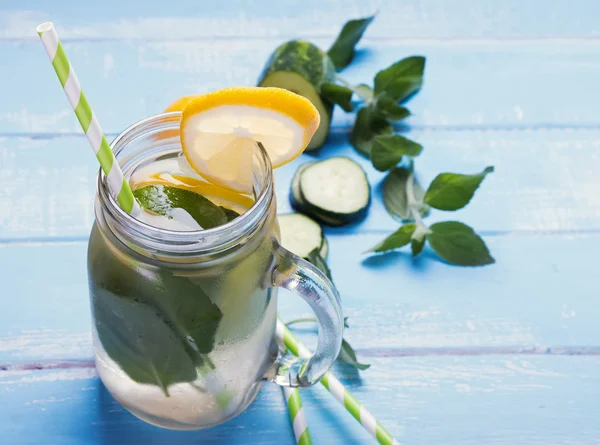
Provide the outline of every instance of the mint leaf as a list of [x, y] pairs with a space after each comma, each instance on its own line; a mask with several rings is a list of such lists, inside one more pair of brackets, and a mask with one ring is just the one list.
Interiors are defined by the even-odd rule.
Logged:
[[105, 289], [96, 289], [95, 294], [92, 298], [92, 306], [96, 331], [103, 348], [111, 359], [134, 381], [139, 383], [155, 385], [161, 388], [165, 396], [169, 396], [168, 388], [171, 384], [194, 381], [197, 377], [194, 360], [184, 340], [154, 308], [132, 298], [121, 297]]
[[351, 365], [355, 368], [362, 371], [367, 369], [372, 365], [368, 364], [362, 364], [358, 362], [356, 354], [354, 350], [350, 344], [343, 338], [341, 349], [338, 358], [339, 359], [344, 362]]
[[157, 214], [169, 217], [170, 211], [175, 208], [180, 208], [184, 210], [204, 229], [210, 229], [224, 224], [228, 222], [228, 218], [224, 211], [218, 206], [203, 196], [188, 190], [162, 185], [149, 185], [132, 191], [134, 195], [144, 209], [149, 210]]
[[467, 205], [473, 197], [475, 192], [487, 174], [494, 172], [494, 167], [490, 166], [484, 169], [481, 173], [470, 175], [466, 175], [450, 173], [441, 173], [433, 180], [428, 189], [425, 196], [425, 202], [436, 209], [450, 211], [457, 210]]
[[425, 58], [421, 56], [413, 56], [401, 60], [393, 64], [389, 67], [377, 73], [374, 80], [374, 93], [377, 96], [383, 93], [389, 97], [397, 101], [403, 101], [421, 88], [423, 81], [423, 74], [425, 66]]
[[404, 167], [397, 167], [390, 171], [384, 180], [382, 187], [382, 194], [384, 206], [389, 214], [393, 217], [398, 218], [404, 222], [414, 221], [414, 217], [411, 214], [411, 210], [408, 203], [407, 191], [408, 179], [412, 176], [412, 188], [414, 201], [413, 205], [416, 205], [418, 210], [422, 217], [428, 216], [429, 210], [429, 206], [423, 203], [425, 192], [418, 181], [411, 169]]
[[322, 96], [331, 103], [339, 105], [344, 111], [349, 112], [353, 111], [353, 105], [351, 100], [352, 98], [353, 90], [347, 87], [341, 85], [330, 83], [325, 83], [321, 85], [321, 96]]
[[373, 98], [373, 89], [369, 86], [365, 84], [359, 84], [353, 88], [353, 91], [362, 99], [367, 102], [370, 102]]
[[494, 263], [495, 261], [491, 256], [487, 247], [483, 240], [468, 226], [462, 223], [454, 221], [448, 221], [434, 224], [429, 227], [431, 233], [426, 237], [434, 250], [441, 258], [450, 263], [463, 266], [480, 266]]
[[330, 48], [327, 53], [333, 62], [337, 71], [342, 69], [349, 65], [354, 56], [354, 48], [375, 16], [371, 16], [365, 18], [357, 19], [348, 21], [343, 27], [340, 33], [333, 44]]
[[332, 278], [330, 270], [325, 261], [320, 254], [320, 248], [314, 248], [308, 255], [308, 261], [323, 272], [332, 282]]
[[411, 239], [411, 248], [412, 256], [415, 257], [419, 254], [420, 254], [423, 249], [425, 242], [426, 238], [424, 236], [421, 240], [415, 239]]
[[195, 282], [184, 276], [178, 276], [176, 270], [170, 273], [164, 270], [160, 273], [162, 286], [154, 296], [157, 300], [156, 305], [161, 307], [166, 319], [171, 321], [171, 325], [177, 327], [179, 334], [191, 344], [193, 350], [201, 355], [195, 359], [198, 367], [205, 361], [206, 355], [213, 351], [215, 337], [218, 327], [223, 315], [219, 308], [204, 290], [200, 282]]
[[412, 224], [406, 224], [400, 227], [397, 231], [390, 235], [381, 242], [368, 251], [366, 252], [373, 252], [378, 253], [385, 252], [397, 249], [402, 247], [408, 244], [411, 240], [411, 238], [416, 229], [416, 225], [411, 223]]
[[239, 216], [241, 215], [235, 211], [231, 209], [229, 209], [223, 206], [219, 206], [226, 216], [227, 217], [227, 221], [230, 222]]
[[417, 157], [423, 149], [421, 145], [402, 136], [397, 134], [391, 134], [389, 135], [380, 135], [375, 137], [372, 143], [371, 156], [373, 166], [380, 171], [386, 171], [396, 166], [403, 156]]
[[391, 134], [393, 131], [391, 124], [385, 119], [376, 113], [369, 107], [364, 107], [358, 111], [353, 129], [350, 138], [350, 142], [359, 153], [368, 158], [371, 156], [371, 151], [373, 139], [378, 135]]
[[391, 121], [399, 121], [411, 115], [410, 111], [406, 108], [398, 104], [396, 100], [384, 96], [377, 99], [376, 105], [376, 109], [382, 116]]

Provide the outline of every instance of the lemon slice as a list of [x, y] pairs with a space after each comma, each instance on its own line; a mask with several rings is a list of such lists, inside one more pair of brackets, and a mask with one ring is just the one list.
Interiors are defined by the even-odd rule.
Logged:
[[165, 113], [169, 112], [182, 111], [185, 106], [186, 105], [191, 101], [196, 98], [200, 97], [200, 95], [186, 95], [188, 96], [183, 96], [171, 103], [164, 111]]
[[318, 112], [308, 99], [283, 89], [275, 88], [245, 87], [237, 87], [224, 89], [193, 98], [184, 104], [180, 129], [181, 142], [184, 155], [193, 169], [204, 178], [213, 183], [238, 192], [251, 193], [253, 180], [253, 158], [256, 142], [261, 142], [268, 154], [274, 169], [293, 160], [303, 152], [317, 129], [320, 121]]

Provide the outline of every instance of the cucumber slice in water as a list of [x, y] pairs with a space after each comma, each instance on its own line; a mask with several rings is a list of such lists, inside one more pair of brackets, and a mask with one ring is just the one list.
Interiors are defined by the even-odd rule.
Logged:
[[281, 245], [288, 250], [297, 255], [303, 258], [308, 258], [309, 253], [315, 249], [323, 249], [324, 241], [324, 236], [321, 228], [319, 224], [310, 218], [304, 215], [296, 213], [297, 214], [288, 214], [278, 215], [278, 219], [281, 235]]
[[370, 186], [363, 168], [352, 160], [345, 157], [334, 157], [323, 161], [314, 163], [305, 168], [300, 175], [300, 194], [302, 202], [308, 213], [314, 216], [318, 215], [319, 219], [328, 224], [340, 225], [358, 221], [365, 217], [370, 203]]
[[258, 82], [258, 86], [283, 88], [303, 96], [310, 100], [317, 109], [321, 117], [320, 125], [305, 151], [315, 150], [323, 145], [328, 134], [334, 105], [319, 96], [322, 83], [334, 83], [336, 72], [332, 61], [326, 53], [310, 42], [294, 40], [287, 42], [276, 48], [268, 60]]

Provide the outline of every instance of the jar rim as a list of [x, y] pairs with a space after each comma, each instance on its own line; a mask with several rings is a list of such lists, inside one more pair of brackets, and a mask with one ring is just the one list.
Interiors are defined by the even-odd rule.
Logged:
[[[109, 220], [112, 231], [125, 232], [129, 241], [146, 250], [184, 254], [198, 254], [217, 249], [222, 249], [234, 244], [258, 227], [267, 215], [273, 199], [273, 173], [269, 156], [261, 144], [256, 144], [255, 156], [258, 160], [261, 171], [264, 175], [264, 182], [253, 205], [238, 217], [223, 225], [205, 230], [179, 231], [155, 227], [137, 219], [123, 210], [108, 189], [107, 177], [100, 168], [97, 179], [97, 195], [105, 217]], [[159, 131], [179, 130], [180, 112], [170, 112], [150, 116], [131, 125], [120, 133], [110, 144], [117, 161], [129, 144]]]

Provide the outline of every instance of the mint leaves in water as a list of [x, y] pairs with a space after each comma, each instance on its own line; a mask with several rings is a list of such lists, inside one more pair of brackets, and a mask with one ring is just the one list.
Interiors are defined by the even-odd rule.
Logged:
[[165, 267], [148, 269], [140, 276], [140, 263], [115, 257], [96, 227], [93, 228], [90, 244], [90, 283], [92, 311], [98, 338], [106, 352], [132, 380], [141, 383], [156, 385], [168, 396], [170, 386], [176, 383], [192, 382], [213, 366], [209, 357], [214, 347], [216, 334], [223, 317], [223, 313], [204, 289], [203, 284], [186, 276], [181, 276], [178, 270]]
[[172, 209], [179, 208], [184, 210], [191, 215], [194, 220], [204, 229], [210, 229], [225, 224], [238, 216], [237, 212], [218, 206], [208, 199], [201, 195], [191, 191], [179, 188], [163, 185], [148, 185], [132, 191], [134, 195], [143, 208], [160, 215], [169, 217]]
[[422, 219], [428, 215], [429, 208], [447, 211], [457, 210], [466, 206], [487, 174], [493, 172], [493, 167], [487, 167], [480, 173], [469, 175], [446, 173], [439, 174], [432, 182], [426, 192], [417, 184], [412, 168], [398, 167], [390, 172], [384, 182], [383, 189], [384, 204], [389, 213], [406, 222], [397, 231], [387, 237], [368, 252], [381, 253], [398, 249], [410, 244], [413, 256], [419, 255], [427, 240], [435, 252], [443, 259], [452, 264], [463, 266], [479, 266], [491, 264], [494, 260], [483, 240], [468, 225], [455, 221], [436, 223], [428, 227]]
[[159, 386], [165, 395], [169, 396], [168, 387], [172, 384], [182, 382], [191, 382], [198, 378], [193, 358], [186, 347], [184, 339], [180, 338], [167, 321], [150, 306], [129, 298], [123, 298], [107, 291], [98, 290], [92, 299], [96, 331], [105, 351], [134, 382]]

